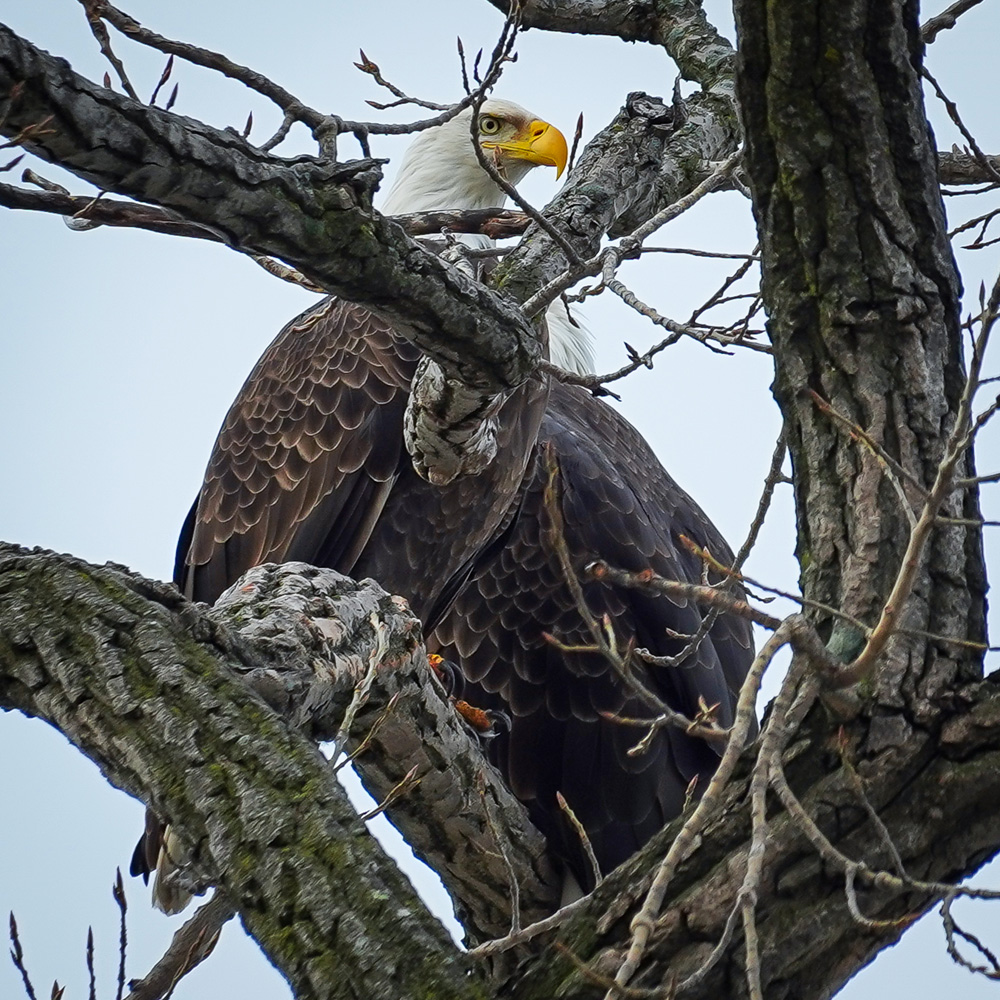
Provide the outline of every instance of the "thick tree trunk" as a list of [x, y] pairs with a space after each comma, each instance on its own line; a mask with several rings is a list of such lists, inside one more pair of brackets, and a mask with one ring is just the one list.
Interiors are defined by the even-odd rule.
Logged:
[[[739, 87], [747, 138], [747, 165], [761, 240], [764, 287], [776, 364], [775, 394], [784, 415], [795, 476], [799, 555], [804, 596], [873, 624], [899, 568], [910, 530], [898, 496], [872, 451], [852, 444], [842, 427], [818, 406], [813, 392], [866, 432], [893, 457], [918, 486], [903, 481], [911, 505], [932, 484], [964, 383], [959, 330], [959, 283], [946, 233], [932, 142], [923, 107], [919, 73], [921, 51], [915, 3], [762, 4], [748, 1], [737, 4], [741, 39]], [[938, 528], [906, 625], [940, 635], [981, 640], [984, 632], [983, 575], [979, 532], [964, 525]], [[880, 693], [901, 708], [901, 692], [930, 701], [958, 679], [976, 676], [976, 657], [916, 641], [907, 655], [897, 642], [892, 665], [880, 669]], [[834, 651], [846, 659], [856, 654], [862, 636], [842, 619], [817, 615]], [[952, 516], [976, 516], [976, 494], [957, 494], [944, 511]]]

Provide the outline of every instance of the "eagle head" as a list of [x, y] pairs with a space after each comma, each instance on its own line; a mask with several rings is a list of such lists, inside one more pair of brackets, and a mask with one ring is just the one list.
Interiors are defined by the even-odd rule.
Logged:
[[[382, 207], [383, 214], [399, 214], [428, 211], [467, 210], [503, 206], [506, 196], [482, 167], [473, 146], [472, 108], [463, 111], [447, 122], [418, 134], [404, 155], [397, 178]], [[566, 139], [558, 129], [513, 102], [492, 98], [481, 104], [476, 121], [475, 139], [503, 178], [516, 185], [532, 167], [540, 165], [556, 167], [557, 177], [565, 170], [568, 154]]]

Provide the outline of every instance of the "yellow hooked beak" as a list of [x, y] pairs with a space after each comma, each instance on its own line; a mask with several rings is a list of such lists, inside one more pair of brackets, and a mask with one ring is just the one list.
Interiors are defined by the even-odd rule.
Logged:
[[507, 156], [518, 159], [522, 159], [538, 165], [552, 166], [557, 169], [557, 179], [561, 176], [566, 166], [568, 155], [567, 142], [560, 130], [546, 122], [539, 120], [534, 120], [510, 141], [493, 143], [483, 142], [483, 148], [496, 148]]

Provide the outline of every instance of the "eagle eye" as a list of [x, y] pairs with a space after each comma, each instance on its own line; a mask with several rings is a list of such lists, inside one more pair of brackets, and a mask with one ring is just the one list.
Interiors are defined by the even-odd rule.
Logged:
[[487, 135], [495, 135], [500, 129], [500, 122], [497, 118], [490, 116], [481, 116], [479, 123], [479, 129], [482, 134]]

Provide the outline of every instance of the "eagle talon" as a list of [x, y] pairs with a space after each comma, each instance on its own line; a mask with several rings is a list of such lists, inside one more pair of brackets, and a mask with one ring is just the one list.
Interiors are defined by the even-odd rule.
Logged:
[[488, 741], [492, 740], [502, 732], [510, 732], [512, 724], [508, 714], [499, 710], [486, 710], [478, 708], [461, 699], [453, 699], [453, 703], [457, 712], [481, 740]]
[[450, 698], [459, 687], [460, 671], [456, 665], [437, 654], [428, 654], [427, 659], [433, 673], [444, 689], [446, 694]]

